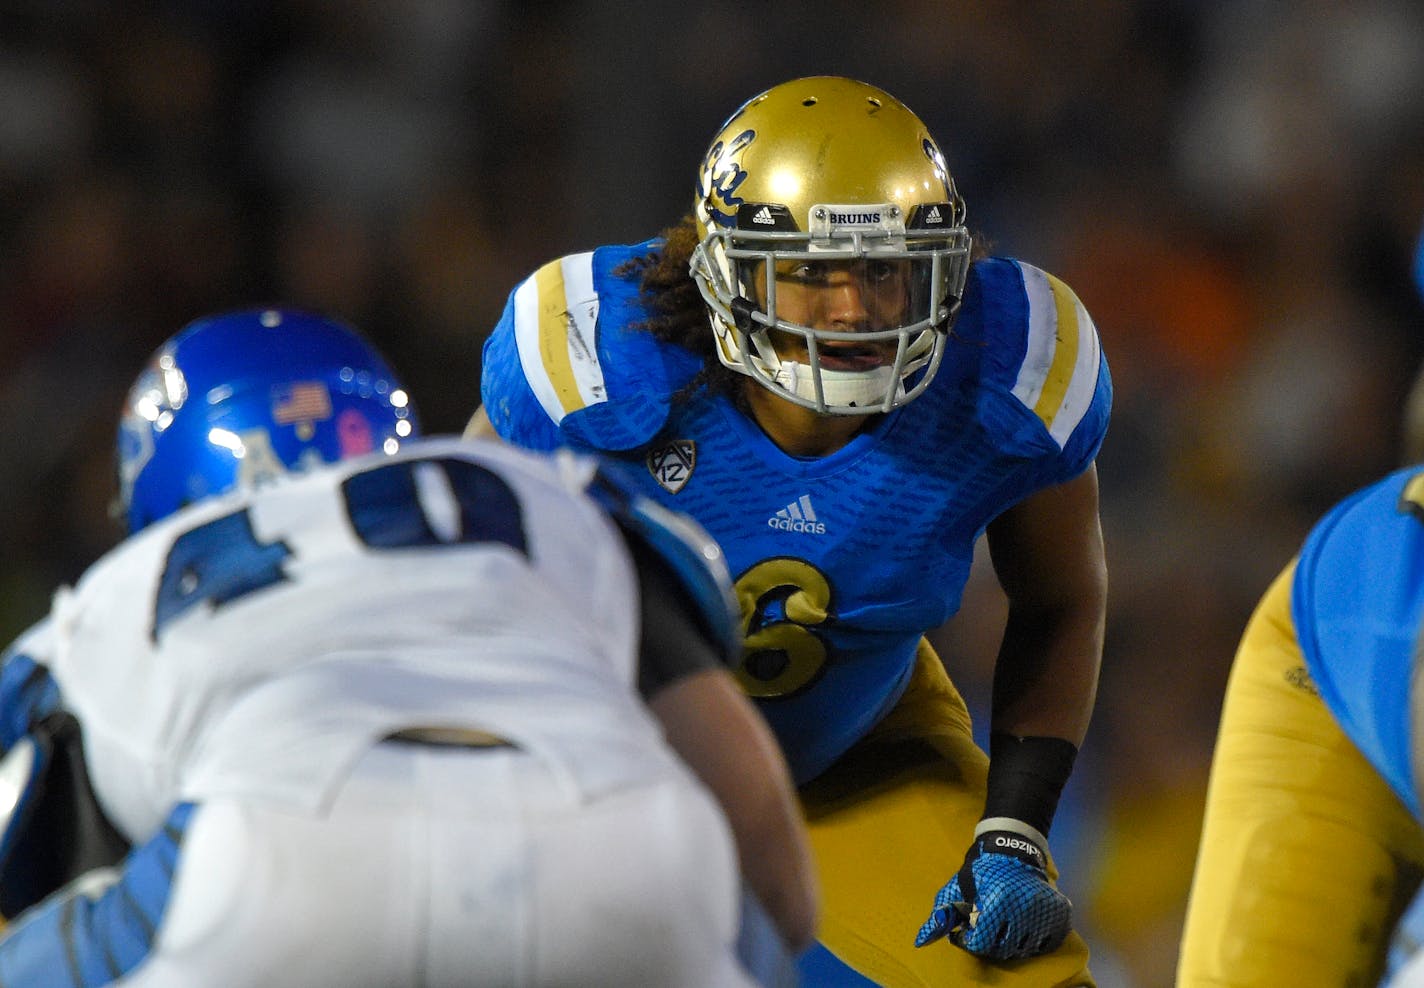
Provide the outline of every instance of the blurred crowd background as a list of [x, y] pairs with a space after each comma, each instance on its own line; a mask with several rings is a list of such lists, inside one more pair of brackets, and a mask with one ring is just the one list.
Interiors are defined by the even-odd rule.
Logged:
[[[650, 237], [689, 208], [696, 166], [713, 132], [745, 98], [798, 74], [846, 74], [877, 84], [903, 99], [937, 133], [980, 236], [1065, 278], [1095, 317], [1117, 386], [1114, 417], [1099, 463], [1113, 592], [1098, 711], [1053, 837], [1103, 988], [1170, 985], [1220, 700], [1236, 640], [1257, 598], [1325, 506], [1402, 462], [1402, 406], [1424, 352], [1424, 310], [1409, 273], [1424, 210], [1424, 11], [1415, 0], [1078, 0], [713, 3], [431, 0], [0, 1], [0, 632], [6, 640], [42, 614], [50, 592], [114, 543], [112, 440], [122, 394], [154, 347], [189, 319], [221, 308], [280, 301], [320, 308], [365, 329], [403, 372], [430, 431], [458, 431], [477, 403], [481, 345], [516, 281], [556, 254]], [[963, 614], [937, 635], [951, 672], [981, 712], [1004, 605], [985, 568], [973, 580]]]

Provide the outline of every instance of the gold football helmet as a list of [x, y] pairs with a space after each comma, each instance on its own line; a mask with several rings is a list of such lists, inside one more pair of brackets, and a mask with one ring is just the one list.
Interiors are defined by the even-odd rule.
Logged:
[[[867, 84], [842, 77], [813, 77], [785, 82], [749, 100], [723, 125], [702, 161], [694, 209], [700, 242], [691, 259], [691, 272], [708, 307], [721, 362], [794, 403], [827, 414], [868, 414], [892, 410], [921, 394], [937, 370], [967, 276], [972, 241], [964, 224], [966, 211], [938, 147], [919, 118], [893, 96]], [[792, 309], [787, 279], [826, 284], [831, 277], [867, 278], [882, 298], [863, 319], [793, 321], [797, 313], [777, 312], [778, 281], [783, 282], [783, 310]], [[898, 293], [892, 303], [884, 300], [885, 291]]]

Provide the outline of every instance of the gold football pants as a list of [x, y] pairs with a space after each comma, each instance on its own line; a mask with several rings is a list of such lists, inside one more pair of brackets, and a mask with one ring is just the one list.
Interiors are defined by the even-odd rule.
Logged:
[[973, 741], [969, 713], [930, 645], [922, 640], [912, 680], [903, 698], [885, 719], [825, 773], [801, 789], [822, 891], [821, 943], [845, 963], [886, 988], [955, 985], [1017, 986], [1021, 988], [1065, 988], [1094, 985], [1087, 969], [1088, 947], [1075, 931], [1056, 952], [1042, 957], [1006, 963], [985, 962], [943, 940], [918, 949], [913, 946], [918, 929], [929, 915], [938, 889], [959, 870], [984, 806], [988, 758]]
[[1375, 985], [1380, 977], [1392, 927], [1418, 885], [1424, 845], [1418, 823], [1337, 725], [1308, 677], [1289, 611], [1293, 563], [1272, 583], [1246, 628], [1230, 674], [1212, 766], [1205, 815], [1178, 968], [1178, 988]]

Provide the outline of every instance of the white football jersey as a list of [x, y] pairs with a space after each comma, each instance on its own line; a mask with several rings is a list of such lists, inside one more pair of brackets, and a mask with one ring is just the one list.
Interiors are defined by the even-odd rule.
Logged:
[[420, 726], [477, 728], [500, 736], [541, 757], [576, 795], [586, 798], [663, 775], [676, 761], [635, 689], [639, 625], [636, 573], [616, 525], [581, 491], [593, 473], [589, 460], [541, 458], [496, 444], [434, 438], [410, 443], [395, 456], [364, 457], [187, 508], [128, 539], [57, 596], [46, 633], [35, 636], [71, 710], [83, 725], [92, 781], [103, 807], [132, 840], [148, 837], [175, 801], [224, 795], [273, 800], [306, 812], [321, 812], [362, 752], [395, 729]]

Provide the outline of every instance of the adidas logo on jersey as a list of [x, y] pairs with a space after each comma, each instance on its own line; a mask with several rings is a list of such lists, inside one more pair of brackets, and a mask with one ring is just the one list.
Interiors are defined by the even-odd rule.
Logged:
[[763, 206], [760, 210], [753, 215], [752, 220], [753, 223], [765, 225], [774, 225], [775, 221], [768, 206]]
[[827, 526], [817, 518], [809, 495], [804, 495], [780, 510], [768, 520], [769, 527], [783, 531], [817, 534], [825, 534]]

